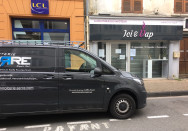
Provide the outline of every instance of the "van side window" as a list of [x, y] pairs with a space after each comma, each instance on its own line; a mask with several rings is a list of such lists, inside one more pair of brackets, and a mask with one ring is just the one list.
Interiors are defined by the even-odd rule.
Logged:
[[65, 49], [65, 69], [66, 71], [79, 72], [89, 72], [95, 68], [97, 67], [97, 61], [95, 59], [83, 52], [75, 50]]
[[102, 73], [105, 75], [113, 75], [114, 74], [109, 68], [108, 70], [108, 66], [107, 68], [104, 64], [101, 64], [102, 68]]

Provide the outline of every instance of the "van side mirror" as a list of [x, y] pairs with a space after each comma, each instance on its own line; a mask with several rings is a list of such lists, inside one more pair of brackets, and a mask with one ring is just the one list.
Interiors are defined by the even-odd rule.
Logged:
[[98, 67], [95, 68], [95, 69], [90, 72], [91, 73], [91, 77], [98, 77], [102, 75], [102, 70]]

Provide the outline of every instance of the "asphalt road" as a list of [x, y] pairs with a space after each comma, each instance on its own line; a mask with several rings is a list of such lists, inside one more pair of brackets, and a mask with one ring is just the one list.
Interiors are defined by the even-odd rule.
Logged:
[[70, 114], [52, 115], [34, 116], [30, 116], [14, 117], [5, 119], [0, 121], [0, 131], [188, 131], [188, 96], [184, 96], [182, 97], [167, 97], [153, 98], [149, 98], [147, 102], [148, 102], [147, 107], [141, 110], [136, 111], [135, 115], [131, 118], [126, 120], [122, 120], [112, 119], [108, 114], [104, 113], [90, 113]]

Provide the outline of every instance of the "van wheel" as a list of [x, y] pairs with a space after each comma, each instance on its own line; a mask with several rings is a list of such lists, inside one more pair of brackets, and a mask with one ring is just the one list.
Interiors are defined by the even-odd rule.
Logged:
[[135, 100], [129, 95], [125, 94], [121, 94], [116, 96], [112, 99], [110, 106], [110, 112], [112, 116], [118, 119], [126, 119], [133, 115], [134, 111], [135, 113], [136, 107]]

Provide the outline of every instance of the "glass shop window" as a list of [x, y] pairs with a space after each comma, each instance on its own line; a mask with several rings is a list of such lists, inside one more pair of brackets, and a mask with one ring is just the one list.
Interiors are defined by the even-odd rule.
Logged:
[[57, 20], [41, 20], [23, 19], [13, 19], [12, 23], [13, 27], [12, 26], [13, 34], [13, 39], [16, 40], [52, 40], [69, 41], [70, 39], [70, 27], [69, 20], [61, 20], [63, 21]]
[[102, 42], [98, 42], [98, 56], [101, 58], [106, 61], [106, 43]]
[[154, 41], [148, 42], [145, 41], [141, 42], [131, 42], [130, 57], [130, 72], [142, 78], [163, 78], [167, 77], [168, 71], [168, 59], [169, 53], [168, 55], [169, 50], [168, 43], [167, 41]]

